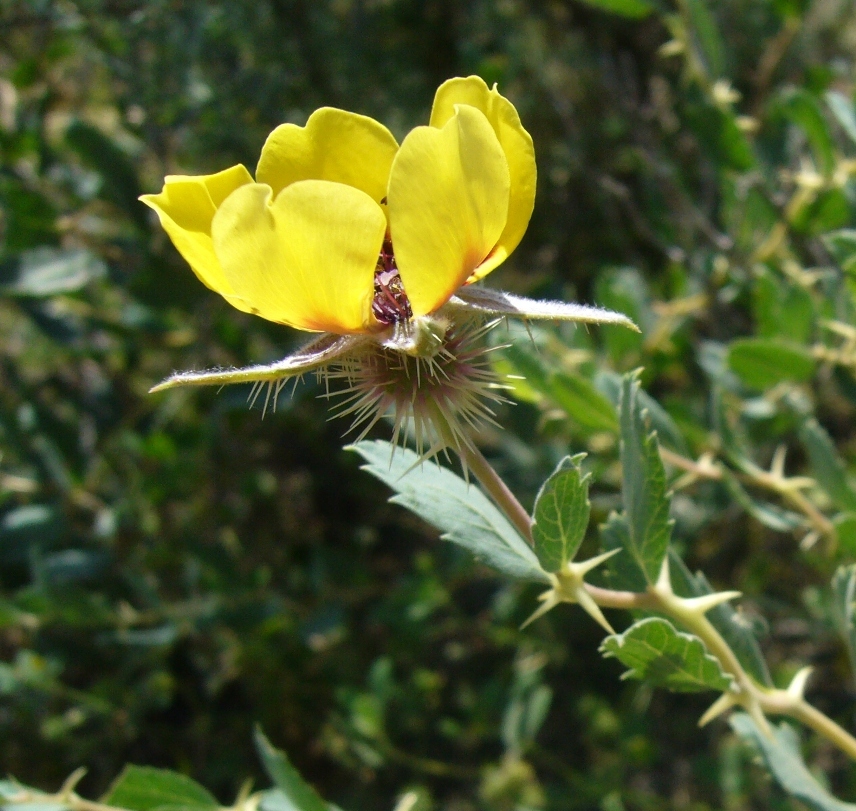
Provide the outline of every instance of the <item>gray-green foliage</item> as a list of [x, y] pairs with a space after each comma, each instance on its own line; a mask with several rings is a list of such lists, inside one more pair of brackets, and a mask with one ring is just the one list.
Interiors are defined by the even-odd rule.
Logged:
[[807, 766], [800, 752], [799, 738], [793, 727], [786, 723], [773, 726], [771, 737], [761, 731], [751, 717], [744, 713], [736, 713], [730, 720], [732, 728], [745, 740], [753, 745], [761, 755], [767, 767], [785, 791], [816, 811], [854, 811], [856, 805], [838, 800], [820, 785]]
[[366, 461], [364, 468], [395, 491], [390, 501], [406, 507], [440, 530], [443, 538], [466, 548], [487, 564], [512, 577], [548, 582], [547, 574], [541, 567], [535, 554], [511, 524], [478, 488], [476, 484], [465, 480], [433, 461], [427, 461], [408, 449], [396, 449], [388, 441], [377, 440], [360, 442], [350, 447]]
[[[9, 0], [0, 4], [0, 734], [3, 770], [34, 786], [55, 788], [81, 763], [90, 768], [80, 792], [99, 797], [127, 761], [170, 766], [195, 777], [225, 803], [258, 764], [249, 741], [257, 720], [322, 791], [349, 808], [393, 808], [405, 785], [420, 798], [417, 808], [570, 806], [670, 809], [677, 789], [700, 809], [771, 807], [784, 801], [762, 772], [728, 756], [735, 748], [721, 723], [696, 736], [697, 704], [659, 694], [670, 725], [640, 712], [592, 656], [594, 627], [563, 606], [520, 633], [546, 574], [510, 526], [466, 511], [477, 486], [454, 483], [457, 522], [449, 531], [501, 574], [429, 541], [424, 523], [382, 502], [387, 491], [339, 452], [346, 422], [326, 423], [312, 376], [262, 421], [241, 388], [150, 397], [147, 389], [175, 370], [268, 363], [286, 355], [303, 339], [283, 327], [235, 311], [199, 283], [135, 195], [158, 189], [167, 172], [209, 173], [240, 162], [252, 169], [268, 132], [284, 121], [302, 124], [313, 109], [329, 104], [376, 116], [399, 137], [428, 118], [433, 91], [445, 77], [475, 72], [513, 98], [538, 151], [538, 199], [526, 239], [487, 284], [621, 309], [643, 330], [550, 328], [494, 330], [496, 370], [527, 377], [509, 380], [515, 401], [478, 440], [525, 506], [564, 456], [587, 451], [591, 512], [605, 548], [623, 550], [590, 576], [600, 585], [645, 592], [662, 554], [663, 533], [646, 538], [622, 503], [618, 411], [625, 371], [644, 367], [636, 399], [666, 456], [664, 493], [674, 485], [670, 555], [673, 588], [686, 597], [734, 587], [745, 597], [706, 614], [750, 675], [762, 684], [784, 684], [797, 658], [816, 664], [825, 699], [851, 689], [853, 559], [856, 548], [853, 325], [856, 246], [853, 3], [595, 0], [585, 3], [292, 0], [155, 3]], [[757, 480], [779, 446], [788, 447], [786, 474], [815, 479], [798, 490], [817, 516]], [[509, 663], [525, 648], [545, 653], [538, 684], [523, 692]], [[811, 770], [831, 765], [830, 784], [851, 790], [850, 771], [812, 744]], [[400, 495], [430, 518], [440, 511], [412, 492]], [[552, 562], [569, 555], [568, 535], [548, 549]], [[829, 700], [823, 705], [847, 727], [848, 707]], [[486, 773], [499, 774], [488, 800], [477, 787]], [[695, 475], [693, 464], [710, 456], [716, 475]], [[264, 793], [262, 806], [290, 803], [275, 789]], [[610, 610], [609, 621], [623, 631], [631, 618]], [[641, 467], [657, 472], [648, 439]], [[755, 634], [775, 665], [769, 675]], [[680, 749], [681, 769], [666, 754]]]

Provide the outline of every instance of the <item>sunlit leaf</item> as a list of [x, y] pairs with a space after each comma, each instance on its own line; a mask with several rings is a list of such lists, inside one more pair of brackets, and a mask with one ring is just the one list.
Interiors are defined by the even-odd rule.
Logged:
[[185, 775], [164, 769], [127, 765], [112, 785], [103, 799], [103, 803], [135, 811], [154, 811], [158, 809], [187, 809], [187, 811], [203, 811], [203, 809], [215, 809], [219, 807], [216, 798], [206, 789]]
[[535, 552], [543, 568], [549, 572], [557, 572], [573, 559], [585, 535], [589, 520], [590, 508], [588, 497], [588, 475], [583, 475], [580, 466], [582, 455], [565, 458], [543, 485], [536, 500], [534, 510], [534, 523], [532, 529]]
[[652, 4], [644, 0], [582, 0], [587, 4], [596, 8], [630, 18], [637, 19], [643, 18], [651, 14], [654, 10]]
[[708, 653], [702, 641], [694, 635], [677, 631], [670, 622], [662, 618], [650, 617], [636, 623], [623, 633], [609, 636], [601, 643], [600, 651], [606, 657], [615, 657], [630, 669], [621, 677], [642, 680], [652, 685], [679, 692], [695, 692], [707, 690], [725, 691], [731, 687], [732, 678], [723, 672], [717, 660]]

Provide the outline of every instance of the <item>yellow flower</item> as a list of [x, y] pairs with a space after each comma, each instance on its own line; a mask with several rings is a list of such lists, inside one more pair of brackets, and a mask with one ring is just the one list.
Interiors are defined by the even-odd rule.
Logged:
[[522, 240], [534, 206], [536, 169], [533, 145], [512, 104], [478, 77], [450, 79], [437, 90], [429, 125], [411, 130], [400, 146], [386, 128], [370, 118], [327, 107], [314, 112], [304, 128], [286, 123], [272, 132], [264, 145], [254, 180], [242, 165], [205, 177], [167, 176], [162, 193], [140, 198], [156, 211], [170, 238], [201, 280], [237, 308], [298, 329], [323, 333], [281, 361], [247, 368], [175, 373], [152, 391], [179, 386], [250, 382], [276, 396], [288, 379], [314, 370], [345, 384], [339, 414], [350, 414], [365, 433], [380, 417], [392, 412], [396, 437], [406, 422], [412, 426], [418, 446], [430, 440], [432, 452], [443, 446], [470, 447], [469, 429], [493, 416], [491, 405], [503, 400], [481, 338], [503, 316], [634, 325], [622, 314], [571, 303], [535, 301], [470, 285], [501, 264]]
[[532, 212], [537, 179], [533, 144], [511, 102], [476, 77], [450, 79], [437, 90], [429, 125], [413, 129], [399, 146], [386, 127], [365, 116], [326, 107], [312, 114], [304, 127], [285, 123], [272, 132], [263, 148], [254, 181], [243, 165], [202, 177], [167, 176], [162, 193], [140, 198], [156, 211], [165, 230], [200, 279], [237, 308], [303, 330], [347, 334], [374, 334], [398, 322], [427, 315], [441, 308], [461, 286], [480, 279], [505, 260], [522, 239]]

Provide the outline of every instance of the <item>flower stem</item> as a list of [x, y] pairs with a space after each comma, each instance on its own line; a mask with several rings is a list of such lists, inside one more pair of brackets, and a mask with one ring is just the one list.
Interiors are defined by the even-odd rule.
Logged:
[[462, 444], [455, 448], [459, 454], [464, 465], [476, 478], [509, 520], [517, 529], [525, 540], [531, 545], [532, 541], [531, 520], [529, 515], [508, 487], [480, 451], [473, 445]]

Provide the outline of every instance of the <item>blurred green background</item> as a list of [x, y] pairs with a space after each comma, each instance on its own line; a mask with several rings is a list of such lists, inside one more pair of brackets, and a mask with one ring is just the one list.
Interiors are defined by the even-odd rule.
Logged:
[[[718, 443], [710, 401], [715, 382], [729, 386], [759, 464], [798, 430], [796, 414], [817, 413], [845, 456], [853, 444], [853, 367], [841, 362], [812, 389], [766, 400], [727, 383], [720, 348], [736, 337], [785, 335], [806, 345], [823, 339], [823, 320], [853, 321], [851, 296], [824, 235], [853, 223], [856, 198], [850, 179], [856, 12], [846, 0], [614, 0], [589, 3], [553, 0], [149, 0], [0, 0], [0, 771], [52, 790], [78, 765], [88, 767], [81, 793], [97, 797], [127, 762], [174, 768], [193, 776], [228, 804], [248, 776], [266, 784], [250, 742], [256, 722], [327, 798], [348, 809], [391, 808], [404, 789], [416, 788], [421, 809], [789, 809], [724, 724], [695, 729], [708, 696], [675, 696], [617, 680], [621, 669], [595, 652], [603, 633], [577, 609], [565, 606], [521, 632], [538, 590], [504, 582], [397, 507], [343, 447], [348, 423], [329, 419], [317, 383], [309, 378], [271, 414], [247, 406], [247, 388], [146, 393], [172, 370], [273, 361], [298, 344], [301, 335], [234, 310], [198, 282], [137, 196], [159, 189], [165, 173], [208, 173], [241, 162], [252, 170], [267, 133], [284, 120], [302, 124], [314, 108], [329, 104], [377, 117], [399, 137], [427, 120], [435, 87], [451, 76], [479, 74], [513, 100], [535, 142], [539, 175], [537, 205], [525, 241], [489, 284], [516, 292], [599, 303], [630, 313], [645, 332], [537, 330], [537, 354], [526, 336], [498, 367], [523, 366], [536, 376], [480, 441], [526, 505], [562, 454], [588, 449], [596, 466], [595, 524], [617, 503], [614, 425], [536, 384], [545, 363], [572, 370], [585, 399], [598, 370], [646, 367], [645, 386], [667, 409], [690, 456]], [[676, 501], [677, 531], [688, 561], [717, 585], [747, 591], [777, 680], [809, 661], [821, 668], [812, 699], [837, 717], [852, 716], [853, 681], [819, 589], [856, 544], [798, 550], [794, 533], [770, 528], [712, 484]], [[854, 789], [856, 774], [822, 745], [811, 750], [838, 790]], [[835, 269], [819, 283], [799, 276], [819, 267]]]

